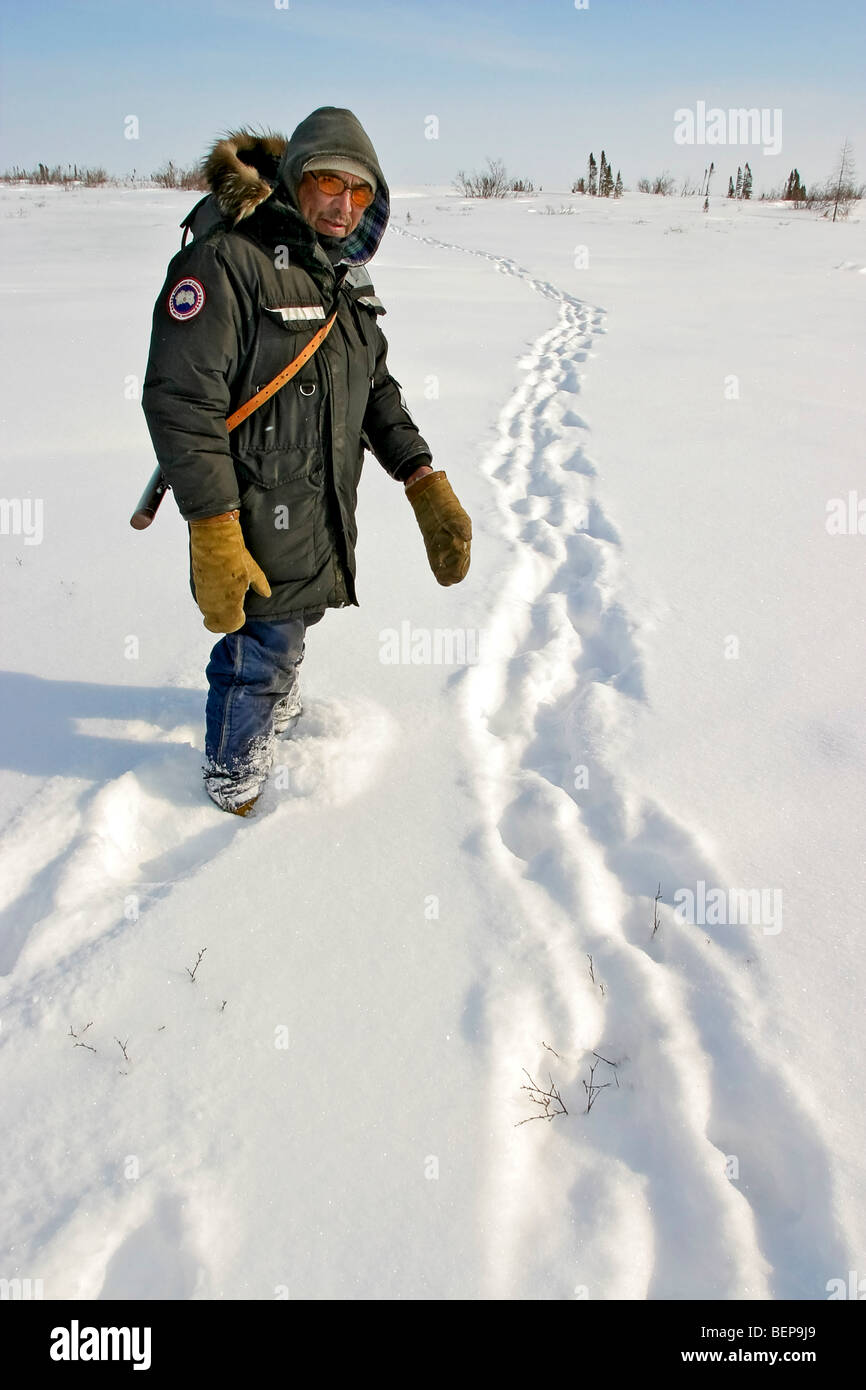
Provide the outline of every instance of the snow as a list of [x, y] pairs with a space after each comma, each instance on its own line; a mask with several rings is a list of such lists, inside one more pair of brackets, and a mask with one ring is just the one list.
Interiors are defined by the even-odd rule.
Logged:
[[[862, 486], [864, 224], [826, 222], [779, 205], [627, 195], [618, 203], [561, 194], [473, 204], [444, 189], [402, 188], [371, 275], [386, 307], [391, 370], [474, 523], [472, 570], [460, 587], [436, 587], [403, 493], [368, 455], [359, 503], [358, 609], [331, 613], [307, 634], [302, 719], [281, 745], [257, 815], [241, 821], [213, 808], [201, 788], [204, 670], [212, 640], [188, 594], [185, 529], [169, 496], [150, 532], [133, 533], [127, 519], [154, 464], [139, 401], [152, 305], [193, 195], [156, 190], [3, 188], [3, 498], [42, 503], [42, 535], [7, 522], [0, 538], [6, 633], [0, 729], [3, 1181], [0, 1278], [42, 1279], [45, 1298], [302, 1299], [826, 1299], [828, 1281], [864, 1267], [862, 1028], [864, 535], [828, 532], [827, 505]], [[720, 907], [693, 925], [676, 906], [689, 896]], [[448, 648], [456, 629], [464, 660], [411, 659]]]

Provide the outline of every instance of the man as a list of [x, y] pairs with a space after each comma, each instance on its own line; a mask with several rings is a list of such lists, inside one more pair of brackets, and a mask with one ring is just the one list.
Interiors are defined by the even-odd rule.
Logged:
[[[173, 258], [156, 306], [142, 403], [159, 463], [190, 529], [191, 589], [210, 631], [227, 634], [213, 649], [207, 671], [205, 787], [224, 811], [249, 814], [268, 777], [275, 739], [301, 712], [297, 681], [306, 628], [322, 618], [327, 608], [355, 604], [356, 493], [365, 447], [406, 490], [421, 529], [431, 567], [440, 585], [462, 581], [469, 567], [471, 525], [442, 470], [434, 470], [430, 453], [386, 364], [387, 343], [377, 320], [385, 311], [364, 267], [379, 245], [390, 214], [389, 191], [372, 144], [355, 116], [345, 108], [321, 107], [300, 123], [291, 138], [240, 131], [217, 143], [203, 166], [211, 189], [182, 224], [195, 238]], [[270, 383], [337, 312], [327, 334], [294, 377], [230, 432], [226, 419]]]

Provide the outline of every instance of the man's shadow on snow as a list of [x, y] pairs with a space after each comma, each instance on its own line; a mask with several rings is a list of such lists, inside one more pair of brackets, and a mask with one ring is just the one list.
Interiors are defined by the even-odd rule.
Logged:
[[118, 721], [119, 726], [134, 720], [153, 726], [167, 735], [179, 726], [191, 726], [203, 734], [206, 691], [174, 687], [111, 685], [48, 679], [21, 673], [4, 671], [0, 673], [0, 768], [36, 775], [65, 775], [100, 780], [121, 775], [157, 751], [166, 751], [173, 741], [165, 738], [130, 738], [118, 727], [118, 737], [113, 737], [110, 729], [92, 733], [78, 727], [80, 720]]

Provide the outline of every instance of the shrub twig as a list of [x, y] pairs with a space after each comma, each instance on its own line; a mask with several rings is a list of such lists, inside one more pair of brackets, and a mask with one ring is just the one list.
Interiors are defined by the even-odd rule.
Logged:
[[[86, 1042], [76, 1041], [73, 1046], [83, 1047], [94, 1052], [98, 1050]], [[71, 1025], [70, 1024], [69, 1035], [70, 1037], [77, 1039], [80, 1035], [75, 1033]], [[80, 1030], [83, 1035], [92, 1025], [92, 1020]]]
[[[544, 1113], [529, 1116], [516, 1123], [515, 1127], [531, 1120], [539, 1119], [551, 1121], [556, 1115], [568, 1113], [560, 1094], [549, 1073], [550, 1090], [544, 1090], [533, 1081], [529, 1073], [523, 1069], [529, 1080], [529, 1085], [523, 1085], [521, 1089], [528, 1091], [532, 1102], [542, 1107]], [[560, 1109], [550, 1109], [553, 1102], [558, 1105]]]
[[657, 893], [654, 900], [654, 912], [653, 919], [652, 938], [655, 937], [660, 925], [660, 921], [658, 913], [658, 904], [661, 897], [661, 886], [659, 882]]
[[617, 1087], [619, 1086], [616, 1070], [617, 1064], [593, 1051], [592, 1055], [597, 1059], [590, 1066], [589, 1082], [583, 1079], [582, 1083], [587, 1095], [587, 1103], [585, 1113], [589, 1113], [596, 1098], [600, 1091], [609, 1087], [612, 1082], [602, 1083], [595, 1083], [594, 1078], [595, 1072], [600, 1062], [603, 1062], [614, 1069], [614, 1077]]
[[195, 982], [195, 975], [199, 965], [207, 948], [205, 947], [199, 951], [195, 965], [192, 970], [186, 968], [192, 982]]

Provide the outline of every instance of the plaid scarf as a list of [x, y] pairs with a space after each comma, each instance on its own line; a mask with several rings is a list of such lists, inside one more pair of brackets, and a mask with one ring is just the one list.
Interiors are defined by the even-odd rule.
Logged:
[[388, 222], [390, 211], [388, 197], [380, 184], [372, 204], [365, 211], [356, 229], [344, 238], [338, 239], [343, 252], [339, 263], [346, 262], [352, 265], [365, 264], [375, 253]]

